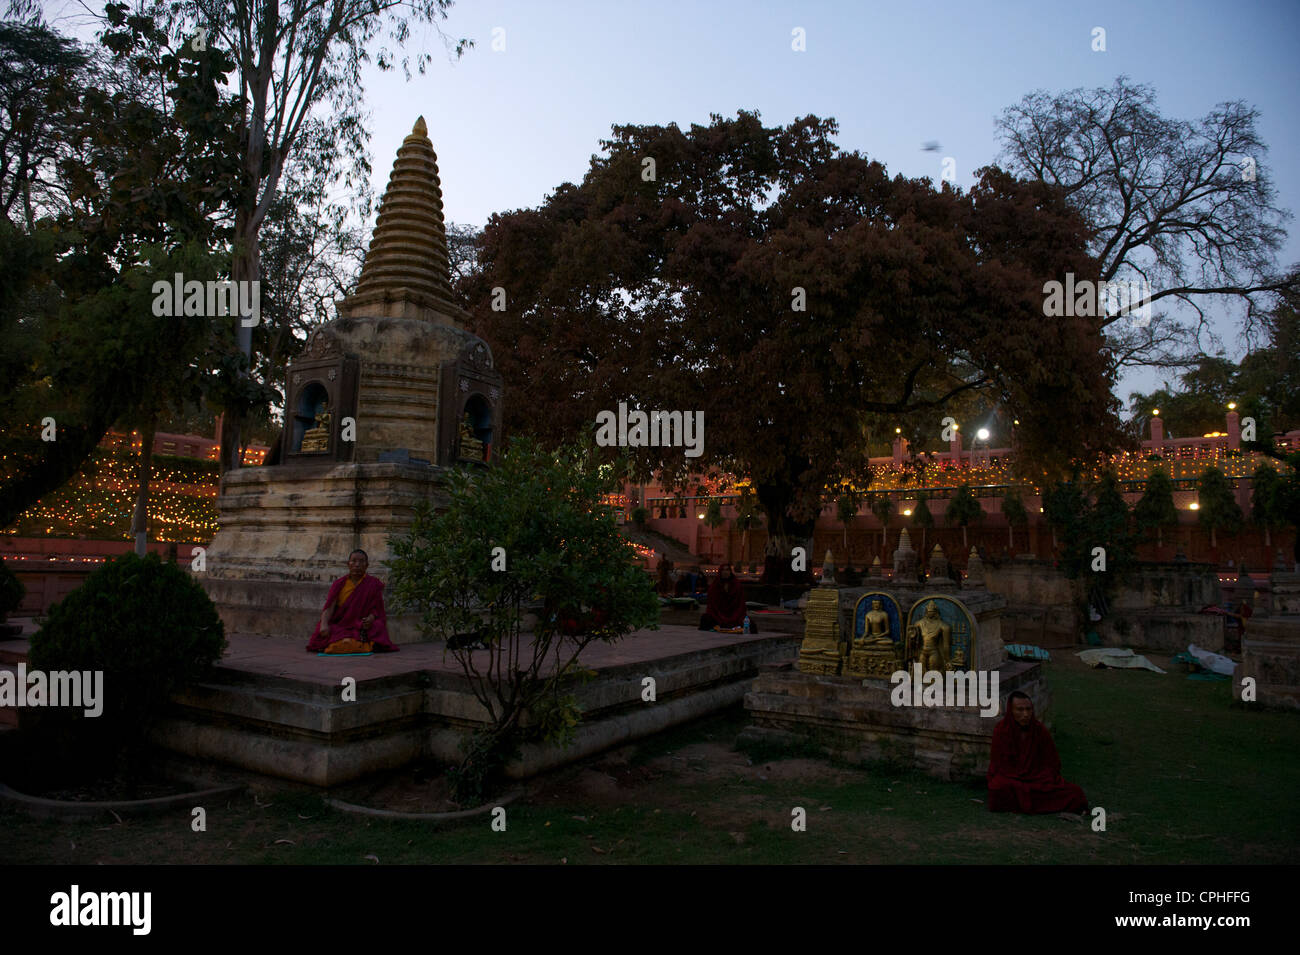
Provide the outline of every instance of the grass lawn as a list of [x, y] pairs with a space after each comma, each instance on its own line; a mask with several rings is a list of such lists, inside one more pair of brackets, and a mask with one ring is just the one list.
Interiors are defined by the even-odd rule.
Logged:
[[[0, 807], [0, 861], [23, 863], [190, 863], [353, 864], [430, 863], [1042, 863], [1169, 864], [1297, 862], [1300, 858], [1300, 763], [1300, 716], [1233, 706], [1229, 684], [1191, 681], [1175, 669], [1162, 676], [1144, 671], [1088, 670], [1067, 650], [1057, 650], [1047, 670], [1054, 695], [1053, 729], [1068, 780], [1081, 784], [1093, 805], [1106, 809], [1106, 832], [1093, 832], [1088, 819], [990, 814], [983, 808], [984, 788], [944, 782], [884, 765], [849, 766], [799, 753], [737, 752], [733, 744], [746, 719], [739, 707], [534, 780], [525, 797], [508, 807], [506, 832], [492, 832], [488, 816], [453, 824], [376, 821], [328, 809], [317, 794], [269, 782], [225, 805], [207, 805], [207, 832], [191, 832], [189, 812], [154, 818], [65, 823], [32, 820]], [[790, 823], [794, 806], [806, 809], [807, 831], [793, 832]]]

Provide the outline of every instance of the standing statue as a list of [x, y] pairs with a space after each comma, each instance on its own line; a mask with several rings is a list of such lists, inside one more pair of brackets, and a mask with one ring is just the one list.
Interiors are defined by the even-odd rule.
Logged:
[[[952, 627], [940, 618], [937, 604], [932, 600], [927, 603], [924, 615], [917, 623], [909, 626], [907, 631], [909, 654], [916, 653], [915, 659], [921, 664], [923, 672], [937, 671], [942, 672], [950, 669]], [[915, 643], [919, 639], [919, 649]]]

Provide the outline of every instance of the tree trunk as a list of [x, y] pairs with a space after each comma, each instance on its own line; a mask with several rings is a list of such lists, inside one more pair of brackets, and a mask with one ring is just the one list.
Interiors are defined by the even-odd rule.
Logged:
[[1008, 552], [1014, 556], [1014, 526], [1009, 523], [1009, 541]]
[[[764, 484], [757, 487], [756, 492], [767, 519], [768, 537], [763, 584], [770, 585], [789, 583], [806, 585], [819, 557], [812, 552], [814, 521], [796, 521], [787, 514], [793, 499], [793, 488]], [[803, 571], [794, 571], [792, 567], [793, 548], [800, 545], [805, 551], [806, 565]]]
[[[258, 215], [256, 210], [242, 208], [236, 214], [234, 249], [231, 264], [231, 278], [235, 283], [261, 281], [261, 268], [258, 238], [264, 214]], [[222, 473], [242, 467], [242, 432], [246, 426], [247, 409], [239, 406], [225, 409], [220, 455]], [[249, 370], [240, 376], [246, 379], [251, 374], [252, 362], [251, 351], [252, 327], [244, 325], [244, 318], [252, 318], [241, 313], [235, 318], [238, 349], [248, 359]], [[264, 141], [254, 145], [246, 155], [246, 167], [255, 178], [259, 174], [265, 145]], [[274, 191], [275, 182], [266, 187]], [[237, 296], [236, 300], [242, 302], [245, 296]]]
[[138, 490], [132, 523], [132, 532], [135, 544], [135, 554], [140, 557], [144, 557], [147, 551], [148, 497], [154, 440], [156, 431], [157, 417], [152, 415], [145, 424], [142, 433], [142, 446], [138, 457], [137, 486]]
[[968, 553], [969, 550], [967, 538], [967, 527], [964, 523], [962, 526], [963, 548], [963, 553]]

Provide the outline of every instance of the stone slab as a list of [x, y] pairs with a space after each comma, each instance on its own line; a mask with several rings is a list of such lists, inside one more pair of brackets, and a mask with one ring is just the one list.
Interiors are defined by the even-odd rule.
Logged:
[[1225, 635], [1224, 616], [1183, 612], [1148, 611], [1148, 612], [1122, 611], [1113, 613], [1100, 622], [1097, 632], [1104, 646], [1152, 650], [1174, 654], [1186, 650], [1190, 643], [1214, 652], [1223, 651]]

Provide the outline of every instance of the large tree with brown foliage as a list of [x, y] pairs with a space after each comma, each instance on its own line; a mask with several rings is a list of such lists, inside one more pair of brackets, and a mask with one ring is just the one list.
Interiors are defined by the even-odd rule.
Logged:
[[643, 448], [639, 461], [674, 478], [708, 465], [751, 477], [779, 548], [808, 537], [826, 487], [847, 478], [860, 487], [869, 486], [868, 445], [892, 438], [896, 426], [923, 444], [938, 439], [943, 416], [996, 407], [1021, 423], [1016, 436], [1026, 455], [1050, 465], [1111, 446], [1118, 436], [1102, 340], [1095, 320], [1044, 318], [1043, 282], [1068, 272], [1096, 276], [1096, 263], [1086, 255], [1084, 224], [1052, 187], [987, 169], [970, 193], [889, 175], [881, 164], [835, 146], [836, 122], [809, 116], [782, 127], [765, 127], [754, 112], [683, 130], [675, 126], [616, 126], [580, 185], [562, 184], [540, 208], [495, 215], [484, 232], [478, 271], [462, 284], [479, 332], [493, 344], [509, 389], [507, 431], [530, 431], [553, 443], [594, 428], [596, 414], [623, 402], [646, 409], [704, 411], [704, 455], [686, 459], [681, 448]]

